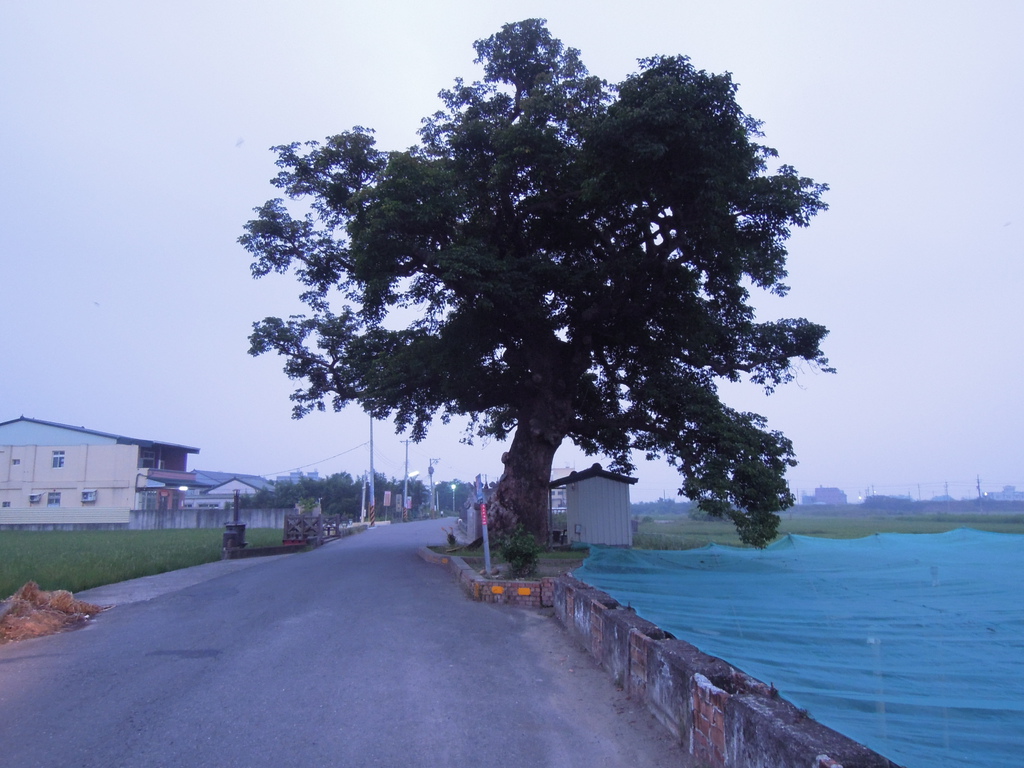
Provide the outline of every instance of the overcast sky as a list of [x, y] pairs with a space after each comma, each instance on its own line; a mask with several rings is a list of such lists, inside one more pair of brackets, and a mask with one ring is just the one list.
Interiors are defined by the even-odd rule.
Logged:
[[[280, 359], [246, 355], [252, 321], [297, 311], [297, 284], [289, 278], [250, 279], [248, 254], [235, 242], [254, 207], [275, 196], [272, 145], [327, 137], [356, 125], [373, 127], [383, 149], [405, 149], [454, 77], [479, 78], [471, 43], [523, 18], [544, 17], [554, 35], [580, 50], [590, 72], [615, 83], [636, 69], [636, 59], [656, 54], [687, 54], [699, 68], [733, 74], [744, 110], [765, 122], [766, 141], [803, 174], [830, 185], [829, 210], [790, 240], [790, 295], [780, 302], [757, 298], [762, 317], [804, 316], [832, 330], [823, 347], [839, 372], [833, 376], [808, 371], [769, 398], [750, 386], [724, 390], [731, 405], [763, 414], [794, 441], [800, 464], [788, 476], [798, 495], [819, 485], [892, 494], [972, 496], [978, 476], [984, 491], [1024, 485], [1022, 388], [1024, 308], [1024, 4], [1016, 0], [961, 2], [730, 2], [719, 0], [504, 2], [437, 0], [430, 2], [179, 0], [172, 2], [0, 0], [0, 421], [24, 416], [199, 447], [190, 468], [272, 475], [294, 469], [360, 474], [368, 467], [368, 421], [357, 407], [293, 421]], [[499, 475], [502, 444], [459, 445], [460, 430], [450, 426], [409, 447], [410, 471], [424, 471], [434, 457], [439, 478]], [[642, 463], [632, 499], [645, 501], [676, 493], [679, 477], [666, 465]], [[385, 423], [375, 429], [378, 471], [402, 476], [405, 446]], [[595, 461], [566, 444], [554, 464], [583, 469]]]

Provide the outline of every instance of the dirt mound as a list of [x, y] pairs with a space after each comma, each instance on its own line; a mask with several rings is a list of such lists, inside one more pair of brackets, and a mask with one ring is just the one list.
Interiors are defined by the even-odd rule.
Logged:
[[80, 625], [104, 609], [99, 606], [75, 599], [71, 593], [65, 590], [41, 591], [35, 582], [27, 582], [10, 598], [0, 604], [0, 643], [20, 640], [47, 635]]

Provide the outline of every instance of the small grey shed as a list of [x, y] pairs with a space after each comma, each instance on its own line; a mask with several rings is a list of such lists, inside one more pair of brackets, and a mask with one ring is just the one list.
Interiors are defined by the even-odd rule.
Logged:
[[550, 488], [566, 486], [567, 539], [570, 543], [577, 542], [600, 545], [632, 547], [632, 529], [630, 521], [630, 511], [629, 486], [636, 483], [637, 479], [603, 470], [600, 464], [595, 463], [591, 468], [579, 472], [575, 472], [551, 482]]

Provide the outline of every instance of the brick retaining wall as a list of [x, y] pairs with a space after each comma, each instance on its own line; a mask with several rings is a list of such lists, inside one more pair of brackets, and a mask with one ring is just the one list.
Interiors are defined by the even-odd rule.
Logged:
[[655, 716], [676, 737], [698, 765], [719, 768], [898, 768], [894, 762], [809, 718], [806, 713], [778, 696], [774, 688], [676, 638], [619, 604], [608, 595], [568, 576], [553, 580], [553, 603], [556, 615], [571, 634], [631, 696], [645, 703]]
[[476, 601], [522, 606], [534, 608], [549, 607], [553, 606], [554, 578], [548, 577], [537, 580], [506, 580], [486, 578], [478, 573], [461, 558], [437, 553], [426, 547], [419, 549], [420, 556], [427, 561], [445, 566], [468, 595]]
[[807, 713], [780, 697], [774, 688], [676, 638], [615, 601], [612, 597], [570, 576], [524, 581], [486, 579], [459, 558], [433, 552], [425, 547], [418, 552], [424, 560], [446, 566], [467, 594], [475, 600], [532, 607], [551, 607], [569, 633], [631, 697], [643, 702], [692, 758], [693, 763], [704, 768], [900, 768], [896, 763], [810, 718]]

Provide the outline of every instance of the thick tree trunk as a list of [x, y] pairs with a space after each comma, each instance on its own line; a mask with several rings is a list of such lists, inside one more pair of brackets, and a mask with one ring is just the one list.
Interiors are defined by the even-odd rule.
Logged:
[[540, 332], [534, 341], [522, 350], [515, 362], [526, 373], [520, 388], [521, 397], [516, 408], [516, 428], [510, 448], [503, 456], [504, 471], [495, 489], [492, 505], [495, 512], [494, 527], [497, 533], [512, 532], [519, 523], [545, 548], [549, 543], [550, 483], [553, 459], [575, 418], [574, 383], [585, 369], [578, 363], [574, 368], [571, 348], [554, 337], [544, 344]]
[[497, 533], [511, 532], [519, 522], [544, 546], [549, 544], [550, 480], [553, 459], [566, 434], [566, 426], [572, 411], [571, 401], [561, 400], [548, 390], [538, 400], [521, 416], [509, 451], [503, 455], [504, 471], [496, 487], [492, 504], [494, 511], [494, 528]]
[[530, 430], [521, 425], [517, 430], [510, 448], [503, 456], [504, 471], [495, 489], [492, 518], [495, 533], [510, 533], [519, 522], [543, 545], [547, 545], [549, 537], [550, 476], [553, 459], [559, 444], [529, 434]]

